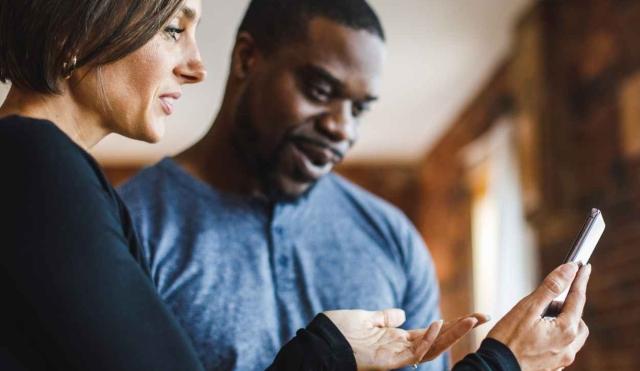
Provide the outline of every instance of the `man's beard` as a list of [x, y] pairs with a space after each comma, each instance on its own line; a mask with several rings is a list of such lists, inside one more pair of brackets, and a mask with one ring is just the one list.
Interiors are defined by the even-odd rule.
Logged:
[[301, 194], [289, 194], [279, 186], [278, 177], [279, 166], [283, 152], [287, 144], [287, 134], [285, 134], [274, 149], [269, 154], [263, 154], [259, 145], [261, 141], [262, 136], [260, 132], [255, 126], [256, 121], [252, 116], [249, 103], [250, 99], [249, 94], [250, 89], [248, 88], [240, 98], [237, 112], [232, 134], [232, 145], [237, 154], [257, 180], [265, 197], [272, 202], [294, 202], [301, 197], [309, 192], [314, 187], [317, 182], [310, 184], [308, 188]]

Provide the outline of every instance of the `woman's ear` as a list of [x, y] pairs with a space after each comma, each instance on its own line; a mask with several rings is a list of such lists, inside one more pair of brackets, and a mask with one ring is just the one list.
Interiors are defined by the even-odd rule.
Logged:
[[232, 56], [232, 73], [235, 78], [240, 80], [244, 80], [251, 74], [254, 69], [259, 56], [259, 52], [254, 38], [248, 32], [241, 32], [237, 36]]

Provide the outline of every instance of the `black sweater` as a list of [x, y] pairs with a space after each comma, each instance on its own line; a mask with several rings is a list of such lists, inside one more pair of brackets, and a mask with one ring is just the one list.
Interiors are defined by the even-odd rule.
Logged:
[[[199, 360], [183, 330], [158, 296], [140, 257], [140, 249], [128, 212], [92, 157], [73, 142], [51, 122], [15, 116], [0, 119], [0, 204], [6, 219], [1, 228], [3, 239], [0, 248], [0, 292], [4, 295], [0, 313], [0, 370], [174, 370], [178, 371], [203, 370]], [[269, 370], [355, 370], [355, 360], [349, 344], [327, 317], [319, 315], [280, 351]], [[520, 370], [510, 350], [495, 341], [485, 341], [479, 352], [466, 357], [454, 370]]]

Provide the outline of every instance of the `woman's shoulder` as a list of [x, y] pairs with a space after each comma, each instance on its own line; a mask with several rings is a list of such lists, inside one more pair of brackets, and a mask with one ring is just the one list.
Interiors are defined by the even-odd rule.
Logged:
[[31, 186], [39, 182], [50, 191], [55, 192], [54, 187], [59, 186], [63, 192], [68, 185], [77, 188], [88, 185], [100, 188], [110, 194], [111, 188], [108, 184], [95, 160], [83, 149], [71, 140], [66, 134], [50, 121], [20, 116], [11, 116], [0, 119], [0, 162], [5, 176], [11, 183], [18, 184], [25, 182], [29, 182]]
[[74, 142], [51, 121], [40, 119], [14, 115], [2, 118], [0, 118], [0, 141], [4, 144], [0, 148], [6, 155], [10, 151], [16, 154], [30, 153], [35, 156], [28, 156], [37, 158], [48, 153], [48, 149], [53, 149], [74, 152], [81, 150]]

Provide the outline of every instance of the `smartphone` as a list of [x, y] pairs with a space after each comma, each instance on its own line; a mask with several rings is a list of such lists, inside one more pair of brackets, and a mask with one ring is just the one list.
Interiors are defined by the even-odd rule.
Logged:
[[[600, 210], [594, 208], [591, 211], [580, 232], [574, 242], [563, 263], [576, 262], [581, 266], [587, 264], [601, 237], [605, 229], [605, 224], [604, 219]], [[555, 317], [561, 310], [570, 289], [567, 289], [559, 296], [555, 300], [546, 310], [544, 316], [547, 317]]]

